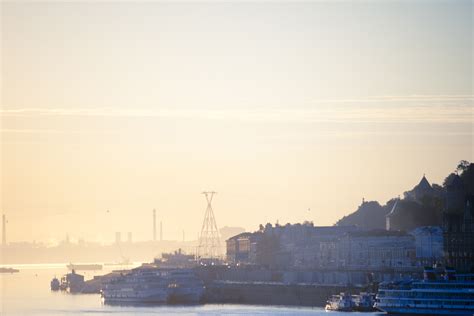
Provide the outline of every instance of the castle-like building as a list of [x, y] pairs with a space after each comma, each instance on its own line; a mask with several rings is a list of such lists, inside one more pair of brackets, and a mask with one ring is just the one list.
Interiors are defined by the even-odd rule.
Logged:
[[422, 202], [424, 197], [427, 196], [435, 196], [436, 194], [435, 190], [433, 188], [426, 178], [424, 174], [423, 176], [419, 183], [410, 191], [405, 192], [404, 195], [405, 199], [414, 201], [420, 203]]
[[[426, 197], [436, 197], [440, 195], [431, 185], [424, 174], [419, 183], [411, 190], [404, 193], [404, 200], [407, 201], [414, 202], [421, 205]], [[399, 196], [393, 203], [391, 210], [385, 217], [385, 227], [387, 231], [396, 231], [404, 229], [404, 224], [405, 219], [402, 212], [401, 200]]]

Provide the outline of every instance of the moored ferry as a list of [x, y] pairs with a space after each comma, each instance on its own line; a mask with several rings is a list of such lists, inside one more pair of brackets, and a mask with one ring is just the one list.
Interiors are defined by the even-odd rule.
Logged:
[[375, 307], [380, 310], [392, 314], [431, 315], [474, 315], [474, 274], [456, 274], [454, 270], [446, 267], [445, 269], [433, 268], [425, 268], [423, 280], [412, 280], [380, 284], [378, 293], [376, 299]]
[[148, 268], [139, 267], [141, 268], [132, 269], [129, 273], [124, 274], [119, 277], [114, 279], [107, 283], [102, 291], [102, 296], [105, 303], [150, 303], [154, 304], [177, 303], [199, 303], [204, 290], [203, 282], [197, 278], [191, 270], [183, 269], [170, 269]]

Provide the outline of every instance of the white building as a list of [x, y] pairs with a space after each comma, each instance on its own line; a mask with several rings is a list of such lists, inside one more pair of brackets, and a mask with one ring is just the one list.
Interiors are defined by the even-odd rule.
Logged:
[[441, 227], [435, 226], [422, 226], [424, 227], [419, 227], [411, 231], [410, 235], [415, 236], [416, 257], [420, 264], [425, 265], [431, 265], [443, 259], [443, 232]]
[[404, 268], [413, 267], [416, 265], [414, 237], [402, 232], [378, 230], [376, 231], [364, 231], [347, 233], [344, 237], [340, 239], [338, 247], [338, 266], [348, 268], [370, 268], [375, 270], [379, 269], [394, 268]]

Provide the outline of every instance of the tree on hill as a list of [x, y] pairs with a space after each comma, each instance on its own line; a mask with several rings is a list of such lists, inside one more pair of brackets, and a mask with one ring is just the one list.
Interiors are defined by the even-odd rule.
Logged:
[[403, 230], [408, 231], [421, 226], [440, 226], [442, 222], [442, 213], [444, 204], [442, 199], [434, 196], [424, 196], [421, 204], [414, 201], [405, 199], [399, 201], [394, 212], [391, 216], [390, 221], [390, 226], [392, 230]]
[[385, 216], [388, 212], [376, 201], [370, 201], [368, 202], [363, 202], [356, 211], [346, 216], [339, 220], [336, 224], [338, 226], [355, 225], [362, 228], [367, 229], [381, 229], [385, 228]]
[[460, 176], [463, 181], [466, 191], [467, 195], [474, 195], [474, 163], [470, 163], [466, 164], [468, 162], [464, 160], [464, 164], [459, 163], [461, 167], [458, 166], [458, 170], [462, 170]]

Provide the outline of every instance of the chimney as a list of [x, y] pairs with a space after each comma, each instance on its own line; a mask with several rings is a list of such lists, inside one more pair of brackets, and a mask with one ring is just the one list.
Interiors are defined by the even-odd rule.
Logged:
[[163, 241], [163, 230], [162, 221], [160, 221], [160, 241]]

